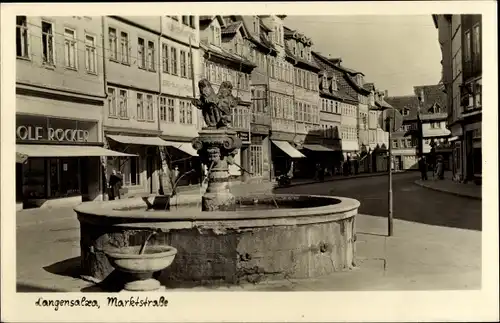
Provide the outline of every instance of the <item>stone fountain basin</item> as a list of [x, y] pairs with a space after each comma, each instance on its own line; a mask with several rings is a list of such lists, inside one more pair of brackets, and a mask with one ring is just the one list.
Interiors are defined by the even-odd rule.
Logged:
[[327, 275], [337, 271], [348, 270], [354, 266], [355, 254], [355, 219], [360, 203], [355, 199], [331, 196], [277, 194], [272, 196], [267, 194], [236, 197], [238, 206], [236, 211], [201, 212], [201, 196], [193, 195], [180, 195], [171, 199], [170, 211], [147, 211], [143, 200], [139, 198], [100, 202], [83, 203], [75, 208], [80, 223], [82, 274], [101, 281], [114, 270], [103, 250], [110, 244], [120, 247], [139, 246], [152, 230], [158, 232], [148, 243], [149, 247], [156, 245], [173, 246], [178, 250], [175, 260], [170, 267], [164, 270], [158, 279], [165, 285], [170, 281], [186, 281], [200, 283], [217, 280], [228, 283], [253, 282], [286, 278], [307, 278]]
[[145, 250], [143, 254], [138, 254], [142, 246], [132, 246], [117, 248], [108, 247], [104, 251], [112, 266], [124, 272], [139, 274], [146, 273], [156, 272], [164, 269], [171, 265], [177, 252], [176, 248], [169, 246], [154, 245], [152, 246], [146, 246]]

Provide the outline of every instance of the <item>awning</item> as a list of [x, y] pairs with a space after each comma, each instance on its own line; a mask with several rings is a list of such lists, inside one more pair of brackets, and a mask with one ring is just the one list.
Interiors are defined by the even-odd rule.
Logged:
[[450, 138], [447, 140], [450, 142], [452, 142], [460, 139], [459, 138], [458, 136], [454, 136]]
[[105, 135], [109, 138], [115, 141], [125, 144], [143, 145], [156, 146], [168, 146], [169, 144], [165, 141], [162, 139], [158, 137], [140, 137], [136, 136], [114, 135]]
[[273, 143], [284, 152], [288, 155], [293, 158], [305, 158], [305, 156], [291, 145], [290, 143], [286, 141], [272, 140]]
[[130, 156], [135, 156], [137, 155], [123, 153], [110, 150], [96, 146], [86, 146], [54, 145], [34, 145], [16, 144], [16, 153], [30, 157], [85, 157], [108, 156], [112, 157], [119, 156], [123, 157]]
[[197, 151], [193, 148], [191, 143], [182, 142], [166, 141], [164, 140], [167, 146], [170, 146], [178, 149], [186, 153], [191, 156], [198, 156], [198, 155]]
[[320, 152], [334, 152], [334, 150], [329, 148], [322, 145], [316, 144], [303, 144], [302, 147], [308, 150]]

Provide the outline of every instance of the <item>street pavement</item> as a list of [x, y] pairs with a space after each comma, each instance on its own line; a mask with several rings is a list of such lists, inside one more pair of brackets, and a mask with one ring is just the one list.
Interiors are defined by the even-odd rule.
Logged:
[[[310, 291], [333, 290], [421, 290], [477, 289], [481, 287], [481, 201], [464, 198], [434, 191], [415, 185], [418, 174], [412, 172], [394, 176], [394, 237], [386, 237], [387, 229], [387, 178], [382, 176], [335, 181], [278, 189], [275, 193], [320, 194], [347, 196], [360, 200], [361, 205], [357, 219], [357, 240], [356, 245], [358, 267], [350, 271], [312, 279], [279, 281], [255, 285], [200, 287], [189, 290], [270, 290], [275, 291], [298, 290]], [[91, 290], [91, 284], [80, 279], [78, 275], [79, 253], [79, 224], [71, 208], [29, 210], [17, 213], [17, 286], [19, 292], [42, 291], [81, 291]], [[246, 185], [248, 191], [269, 192], [269, 185]], [[244, 188], [240, 186], [234, 190], [244, 195]]]

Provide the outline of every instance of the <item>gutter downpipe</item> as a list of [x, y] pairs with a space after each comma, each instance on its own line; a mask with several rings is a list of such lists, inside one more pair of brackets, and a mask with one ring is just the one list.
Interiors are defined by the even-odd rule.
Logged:
[[[103, 109], [101, 109], [101, 116], [100, 129], [99, 133], [104, 144], [104, 148], [108, 148], [107, 140], [104, 134], [104, 124], [106, 104], [108, 100], [107, 84], [106, 65], [106, 58], [105, 35], [105, 16], [101, 17], [102, 40], [103, 56], [102, 54], [103, 82], [104, 92], [105, 98], [103, 106]], [[108, 164], [106, 156], [101, 156], [101, 170], [99, 178], [99, 191], [101, 192], [103, 201], [105, 200], [106, 190], [106, 184], [103, 184], [108, 182], [106, 177], [107, 171], [107, 164]]]
[[157, 103], [157, 118], [158, 122], [157, 123], [159, 132], [161, 131], [160, 120], [160, 103], [162, 92], [162, 80], [163, 82], [162, 75], [162, 69], [163, 67], [161, 63], [163, 46], [162, 47], [163, 26], [163, 16], [160, 16], [160, 33], [158, 39], [158, 71], [159, 87], [158, 91], [159, 93]]
[[[269, 59], [266, 59], [266, 68], [267, 84], [266, 95], [266, 105], [268, 108], [269, 118], [270, 124], [268, 136], [268, 154], [270, 162], [269, 169], [269, 181], [272, 182], [274, 175], [274, 170], [272, 158], [272, 145], [271, 141], [272, 129], [272, 113], [270, 105], [270, 78], [269, 71], [270, 73], [269, 63]], [[269, 51], [268, 56], [270, 56], [273, 50], [270, 47]]]

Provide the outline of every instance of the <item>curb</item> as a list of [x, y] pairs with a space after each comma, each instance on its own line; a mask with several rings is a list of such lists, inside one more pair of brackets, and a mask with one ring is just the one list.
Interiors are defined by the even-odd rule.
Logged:
[[[305, 185], [317, 184], [320, 183], [346, 180], [350, 180], [362, 178], [366, 178], [382, 176], [386, 176], [389, 174], [386, 172], [378, 172], [371, 174], [367, 175], [355, 176], [349, 176], [334, 178], [324, 179], [322, 182], [318, 181], [314, 181], [297, 183], [293, 183], [286, 187], [291, 187]], [[400, 171], [396, 172], [391, 173], [394, 175], [410, 173], [410, 171]]]
[[436, 188], [419, 182], [419, 180], [415, 181], [414, 180], [414, 184], [421, 187], [431, 190], [448, 194], [466, 198], [477, 200], [482, 200], [482, 197], [480, 196], [476, 196], [458, 192], [456, 192], [444, 189]]

